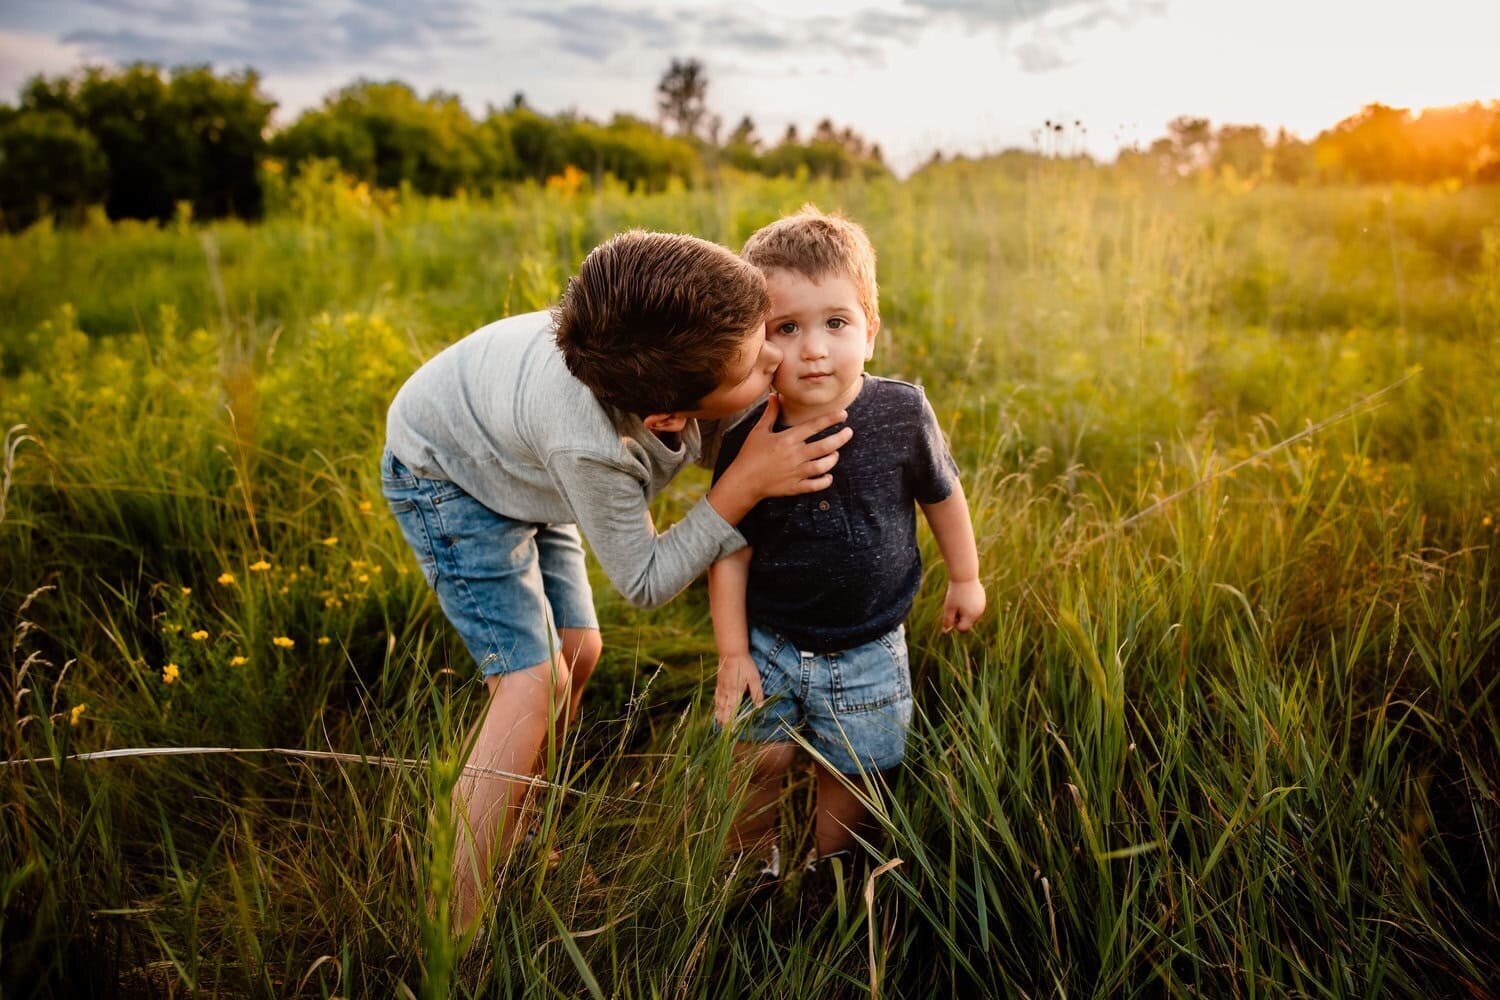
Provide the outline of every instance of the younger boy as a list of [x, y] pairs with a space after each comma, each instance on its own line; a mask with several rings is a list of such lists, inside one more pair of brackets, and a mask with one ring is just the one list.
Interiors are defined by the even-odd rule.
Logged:
[[[445, 614], [463, 638], [490, 690], [466, 764], [520, 776], [535, 774], [546, 734], [573, 718], [602, 647], [578, 528], [582, 529], [608, 578], [632, 604], [654, 608], [677, 594], [712, 562], [744, 545], [734, 526], [759, 499], [823, 488], [849, 431], [806, 442], [843, 418], [841, 413], [799, 424], [794, 434], [771, 434], [769, 412], [707, 494], [681, 521], [661, 533], [653, 527], [648, 502], [704, 448], [699, 422], [742, 412], [764, 395], [782, 355], [765, 337], [766, 287], [760, 272], [717, 244], [686, 236], [629, 231], [591, 251], [554, 313], [537, 312], [494, 322], [441, 351], [411, 376], [389, 407], [382, 488]], [[528, 782], [466, 771], [455, 789], [453, 807], [462, 819], [454, 876], [458, 928], [469, 927], [494, 857], [515, 843]]]
[[[898, 765], [902, 757], [913, 704], [903, 623], [922, 581], [913, 506], [922, 506], [950, 575], [941, 627], [968, 631], [986, 607], [973, 530], [955, 465], [921, 387], [863, 374], [879, 329], [874, 251], [860, 226], [809, 207], [755, 232], [741, 255], [765, 272], [772, 299], [767, 341], [784, 356], [774, 380], [784, 420], [806, 424], [844, 411], [855, 433], [824, 491], [762, 501], [739, 524], [749, 546], [722, 558], [710, 569], [710, 599], [720, 660], [715, 701], [717, 722], [728, 726], [747, 692], [758, 709], [739, 732], [738, 752], [752, 767], [748, 803], [735, 828], [736, 849], [769, 853], [775, 870], [775, 816], [780, 784], [794, 753], [789, 733], [800, 729], [817, 754], [815, 858], [850, 850], [868, 814], [848, 779]], [[751, 417], [727, 433], [717, 466], [724, 475], [758, 423]]]

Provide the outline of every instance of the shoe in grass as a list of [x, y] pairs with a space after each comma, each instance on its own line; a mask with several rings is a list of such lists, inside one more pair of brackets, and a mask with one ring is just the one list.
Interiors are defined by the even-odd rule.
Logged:
[[744, 867], [749, 870], [747, 875], [736, 871], [733, 893], [734, 898], [733, 907], [739, 909], [756, 905], [772, 898], [782, 883], [782, 862], [779, 848], [773, 845], [769, 859], [753, 860]]
[[800, 893], [804, 911], [810, 914], [820, 914], [831, 905], [836, 905], [842, 919], [846, 914], [847, 909], [857, 903], [863, 882], [870, 868], [868, 856], [861, 852], [841, 850], [823, 856], [810, 858], [802, 867]]

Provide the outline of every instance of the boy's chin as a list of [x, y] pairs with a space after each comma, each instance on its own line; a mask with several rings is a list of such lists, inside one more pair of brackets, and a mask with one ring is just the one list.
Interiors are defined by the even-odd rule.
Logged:
[[777, 387], [776, 391], [780, 397], [784, 406], [789, 404], [799, 408], [817, 407], [829, 404], [842, 394], [842, 387], [835, 384], [830, 380], [820, 384], [806, 385], [794, 384], [786, 388]]
[[783, 406], [790, 405], [796, 407], [804, 407], [818, 404], [821, 401], [814, 397], [810, 397], [801, 387], [794, 387], [790, 392], [777, 387], [776, 392]]
[[788, 401], [799, 402], [802, 398], [800, 387], [794, 384], [789, 386], [773, 383], [772, 392], [776, 395], [784, 402]]

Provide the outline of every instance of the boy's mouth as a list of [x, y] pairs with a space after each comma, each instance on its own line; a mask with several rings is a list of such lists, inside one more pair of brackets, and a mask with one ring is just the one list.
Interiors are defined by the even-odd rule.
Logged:
[[832, 373], [826, 372], [815, 372], [800, 376], [801, 380], [808, 381], [820, 381], [826, 378], [831, 377]]

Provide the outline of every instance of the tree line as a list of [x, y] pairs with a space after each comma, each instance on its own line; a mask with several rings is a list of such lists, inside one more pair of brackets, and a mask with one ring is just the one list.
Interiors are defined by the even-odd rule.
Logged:
[[1192, 176], [1206, 172], [1243, 179], [1287, 182], [1436, 184], [1441, 183], [1500, 183], [1500, 101], [1412, 111], [1373, 103], [1306, 142], [1280, 129], [1274, 137], [1259, 125], [1224, 125], [1215, 130], [1207, 119], [1183, 116], [1169, 123], [1167, 133], [1142, 150], [1126, 150], [1115, 161], [1123, 169], [1146, 172], [1171, 179]]
[[[271, 129], [275, 102], [264, 94], [255, 71], [217, 73], [207, 67], [162, 68], [147, 64], [31, 79], [16, 106], [0, 105], [0, 215], [8, 228], [22, 227], [45, 215], [70, 219], [99, 204], [109, 217], [166, 220], [187, 210], [196, 218], [259, 217], [265, 209], [266, 171], [336, 170], [371, 186], [442, 197], [558, 178], [605, 178], [654, 191], [674, 182], [698, 184], [724, 167], [767, 175], [874, 176], [888, 173], [879, 145], [826, 119], [804, 137], [794, 125], [772, 142], [761, 136], [748, 116], [727, 131], [707, 104], [708, 77], [697, 60], [674, 60], [657, 87], [658, 122], [620, 113], [603, 123], [570, 112], [548, 115], [530, 108], [522, 94], [476, 118], [454, 95], [438, 91], [424, 97], [402, 82], [357, 81], [331, 94], [282, 129]], [[1226, 125], [1215, 130], [1205, 118], [1179, 118], [1148, 148], [1121, 152], [1114, 167], [1173, 180], [1210, 171], [1245, 179], [1290, 182], [1500, 182], [1500, 101], [1420, 112], [1373, 104], [1308, 141], [1255, 126]], [[1038, 156], [1057, 155], [1065, 125], [1049, 122], [1037, 152], [1009, 155], [1032, 163]]]
[[721, 142], [719, 119], [705, 111], [707, 81], [699, 62], [675, 60], [658, 87], [661, 123], [621, 113], [602, 123], [571, 112], [549, 115], [533, 110], [519, 92], [506, 106], [471, 116], [457, 96], [439, 91], [423, 97], [405, 83], [360, 80], [339, 90], [280, 130], [270, 127], [275, 103], [264, 94], [254, 71], [220, 74], [202, 66], [165, 70], [147, 63], [116, 70], [94, 67], [64, 77], [35, 77], [24, 88], [17, 106], [0, 105], [0, 213], [10, 228], [26, 226], [44, 214], [70, 219], [99, 204], [111, 218], [168, 220], [188, 208], [194, 218], [259, 217], [265, 208], [265, 170], [335, 169], [371, 186], [441, 197], [568, 175], [615, 180], [652, 191], [675, 180], [694, 185], [722, 165], [770, 175], [864, 176], [888, 173], [878, 146], [825, 120], [805, 142], [792, 128], [775, 145], [763, 142], [748, 118]]

